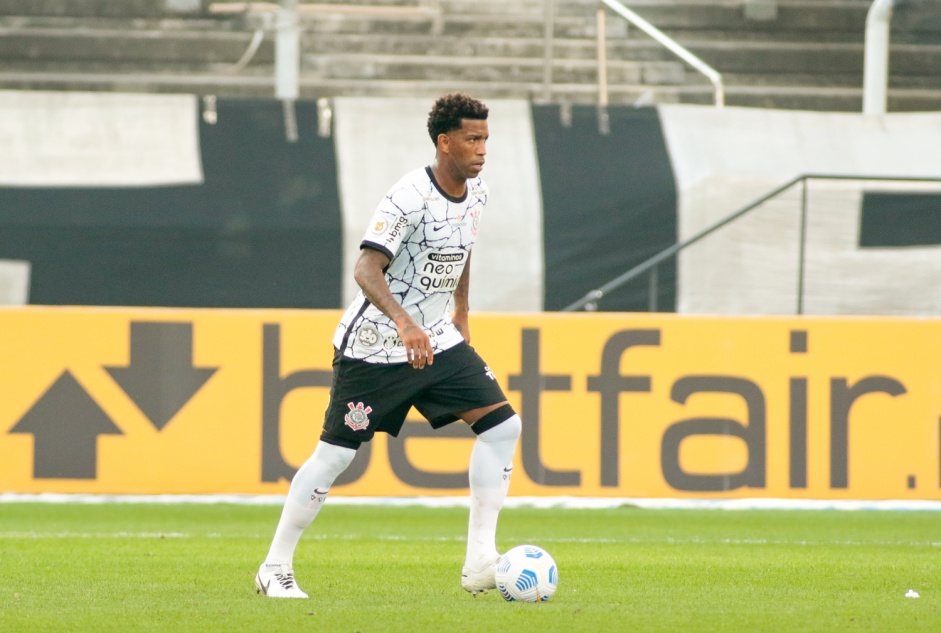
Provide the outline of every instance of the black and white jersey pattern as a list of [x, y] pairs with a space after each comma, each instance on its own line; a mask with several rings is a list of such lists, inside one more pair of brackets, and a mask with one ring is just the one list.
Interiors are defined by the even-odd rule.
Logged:
[[[488, 198], [488, 189], [480, 178], [468, 180], [465, 195], [457, 199], [443, 192], [436, 183], [429, 166], [408, 173], [390, 189], [372, 217], [360, 247], [377, 249], [391, 258], [385, 276], [394, 297], [429, 336], [436, 352], [451, 348], [464, 340], [451, 321], [451, 299], [467, 262], [478, 232], [481, 215]], [[345, 312], [333, 338], [333, 344], [347, 357], [375, 363], [405, 363], [408, 359], [394, 323], [371, 304], [361, 290]]]

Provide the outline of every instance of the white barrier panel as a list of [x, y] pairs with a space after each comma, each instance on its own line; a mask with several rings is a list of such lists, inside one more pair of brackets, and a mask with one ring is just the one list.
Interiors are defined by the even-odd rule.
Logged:
[[[680, 237], [685, 240], [801, 174], [941, 178], [941, 113], [891, 114], [877, 118], [857, 114], [662, 105], [659, 110], [677, 181]], [[941, 282], [941, 246], [865, 250], [857, 247], [863, 191], [941, 192], [941, 183], [838, 181], [813, 181], [809, 188], [804, 314], [898, 314], [931, 316], [941, 312], [941, 293], [933, 291]], [[677, 311], [685, 313], [747, 314], [794, 314], [797, 300], [801, 191], [799, 185], [687, 249], [679, 257]]]
[[[482, 177], [490, 189], [490, 198], [481, 221], [481, 229], [472, 260], [470, 302], [475, 310], [539, 311], [543, 306], [543, 269], [542, 204], [530, 109], [527, 101], [486, 101], [490, 110], [488, 152]], [[425, 125], [435, 99], [394, 99], [338, 98], [335, 102], [337, 160], [344, 220], [344, 250], [345, 270], [352, 271], [359, 253], [359, 246], [374, 211], [387, 192], [406, 172], [432, 163], [436, 152]], [[348, 303], [359, 289], [349, 273], [344, 279], [344, 302]]]
[[0, 305], [14, 306], [27, 304], [29, 299], [30, 263], [26, 261], [10, 260], [0, 260]]
[[0, 91], [0, 186], [47, 187], [142, 186], [201, 183], [203, 179], [199, 148], [197, 99], [192, 95], [153, 95], [108, 93]]

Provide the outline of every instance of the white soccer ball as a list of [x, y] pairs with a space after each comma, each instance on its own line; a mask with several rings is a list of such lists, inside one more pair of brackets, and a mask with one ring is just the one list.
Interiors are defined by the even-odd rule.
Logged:
[[543, 602], [548, 601], [556, 590], [559, 579], [558, 567], [550, 554], [540, 547], [532, 545], [520, 545], [509, 550], [497, 560], [496, 577], [497, 589], [506, 601]]

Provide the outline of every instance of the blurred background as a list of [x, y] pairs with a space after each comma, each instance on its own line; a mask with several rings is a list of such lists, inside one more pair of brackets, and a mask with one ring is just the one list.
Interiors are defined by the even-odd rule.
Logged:
[[[514, 0], [379, 0], [248, 2], [197, 0], [0, 0], [0, 300], [8, 304], [332, 308], [342, 307], [354, 291], [347, 275], [366, 221], [380, 198], [401, 172], [432, 159], [423, 121], [434, 97], [450, 91], [466, 91], [491, 105], [496, 126], [486, 178], [494, 189], [475, 262], [477, 307], [512, 311], [569, 310], [936, 314], [941, 299], [923, 288], [941, 280], [941, 161], [937, 147], [941, 105], [941, 4], [935, 0]], [[715, 224], [784, 187], [725, 229]]]

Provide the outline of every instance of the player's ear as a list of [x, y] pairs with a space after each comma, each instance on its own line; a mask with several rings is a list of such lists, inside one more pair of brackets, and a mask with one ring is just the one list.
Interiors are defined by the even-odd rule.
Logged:
[[446, 154], [449, 150], [449, 145], [450, 137], [446, 133], [442, 133], [438, 135], [438, 136], [436, 145], [437, 149], [444, 151]]

